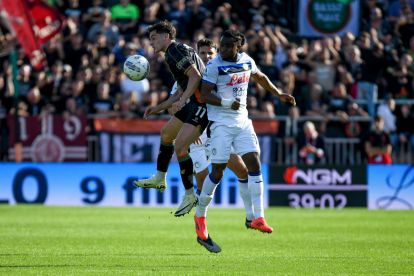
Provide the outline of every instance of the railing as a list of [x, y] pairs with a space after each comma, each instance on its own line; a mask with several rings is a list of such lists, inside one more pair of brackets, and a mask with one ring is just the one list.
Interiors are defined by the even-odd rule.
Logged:
[[[299, 126], [306, 121], [321, 122], [327, 118], [320, 116], [303, 116], [293, 121], [289, 116], [278, 116], [276, 119], [284, 123], [286, 138], [272, 137], [273, 141], [272, 158], [275, 163], [284, 165], [299, 164], [298, 152], [299, 150], [294, 138], [300, 131]], [[364, 153], [360, 138], [325, 138], [325, 157], [321, 162], [334, 165], [356, 165], [365, 163], [363, 155]], [[100, 141], [98, 135], [88, 135], [87, 141], [88, 147], [88, 161], [93, 162], [98, 162], [101, 160], [100, 147]], [[410, 163], [414, 162], [413, 151], [408, 143], [401, 145], [399, 151], [393, 151], [393, 159], [395, 163]], [[350, 117], [349, 121], [371, 122], [371, 118], [367, 117], [360, 117]], [[340, 117], [333, 117], [330, 121], [339, 121]]]
[[[360, 139], [354, 138], [325, 138], [325, 157], [322, 161], [322, 163], [337, 165], [357, 165], [363, 163], [362, 153], [360, 147]], [[293, 139], [276, 138], [274, 142], [275, 148], [275, 163], [283, 165], [299, 164], [298, 153], [299, 150], [297, 145]]]
[[[294, 137], [296, 137], [300, 131], [300, 127], [305, 121], [322, 122], [327, 118], [320, 116], [303, 116], [293, 120], [287, 116], [277, 116], [276, 119], [281, 122], [284, 129], [279, 129], [284, 132], [284, 137], [270, 137], [272, 146], [271, 151], [271, 160], [278, 164], [299, 164], [298, 152], [299, 150]], [[357, 165], [365, 162], [363, 146], [359, 138], [325, 138], [325, 158], [321, 161], [327, 164], [338, 165]], [[414, 163], [414, 158], [413, 154], [414, 150], [409, 142], [400, 144], [398, 149], [394, 149], [392, 155], [394, 163]], [[100, 144], [100, 140], [98, 134], [90, 134], [87, 138], [87, 157], [89, 162], [97, 162], [101, 161]], [[373, 120], [369, 117], [357, 117], [350, 117], [348, 121], [369, 122]], [[340, 117], [332, 117], [329, 121], [340, 121]], [[87, 118], [93, 119], [92, 115]]]

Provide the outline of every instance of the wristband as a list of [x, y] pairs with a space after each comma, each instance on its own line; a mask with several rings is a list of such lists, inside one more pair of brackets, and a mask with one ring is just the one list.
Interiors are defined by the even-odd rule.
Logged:
[[234, 101], [234, 99], [226, 99], [222, 98], [221, 102], [221, 106], [227, 108], [231, 108], [232, 105]]

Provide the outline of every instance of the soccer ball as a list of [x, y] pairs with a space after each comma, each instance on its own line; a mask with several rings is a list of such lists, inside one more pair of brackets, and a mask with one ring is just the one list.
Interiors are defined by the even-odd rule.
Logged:
[[148, 60], [144, 57], [140, 55], [133, 55], [128, 57], [124, 63], [123, 70], [127, 77], [132, 80], [137, 81], [143, 80], [148, 74], [150, 69], [150, 66]]

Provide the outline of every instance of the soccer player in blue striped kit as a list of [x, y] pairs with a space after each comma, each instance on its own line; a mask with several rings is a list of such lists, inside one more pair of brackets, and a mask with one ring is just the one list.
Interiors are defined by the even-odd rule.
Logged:
[[212, 241], [207, 230], [206, 221], [207, 209], [213, 197], [217, 186], [222, 178], [233, 147], [236, 154], [241, 156], [248, 170], [248, 187], [253, 205], [254, 219], [251, 224], [251, 228], [267, 233], [273, 233], [273, 228], [268, 225], [264, 217], [263, 194], [263, 178], [261, 173], [260, 154], [260, 147], [251, 121], [248, 117], [248, 112], [246, 106], [248, 84], [251, 76], [259, 84], [278, 98], [283, 102], [294, 105], [296, 104], [294, 97], [281, 91], [257, 68], [254, 60], [248, 55], [240, 51], [245, 42], [245, 36], [238, 31], [228, 30], [222, 34], [220, 42], [220, 54], [208, 63], [202, 77], [201, 91], [202, 99], [207, 105], [209, 124], [207, 129], [211, 134], [211, 152], [212, 172], [205, 179], [194, 218], [196, 227], [197, 241], [208, 250], [216, 253], [221, 251], [220, 247]]

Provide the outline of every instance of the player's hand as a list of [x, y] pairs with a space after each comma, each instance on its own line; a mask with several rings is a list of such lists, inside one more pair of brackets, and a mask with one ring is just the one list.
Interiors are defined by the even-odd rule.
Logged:
[[279, 96], [279, 98], [282, 102], [290, 104], [293, 106], [296, 106], [296, 102], [294, 97], [291, 95], [285, 93], [281, 93]]
[[179, 111], [181, 110], [181, 108], [185, 105], [185, 101], [180, 100], [172, 104], [171, 109], [172, 113], [174, 114]]
[[148, 119], [148, 115], [149, 116], [156, 113], [155, 107], [154, 106], [151, 106], [147, 107], [145, 111], [143, 117], [145, 118], [143, 119]]
[[231, 109], [236, 110], [238, 110], [240, 106], [240, 99], [238, 98], [237, 97], [233, 103], [232, 102]]
[[198, 145], [202, 145], [203, 143], [202, 139], [200, 138], [202, 137], [198, 137], [194, 142], [194, 144]]

